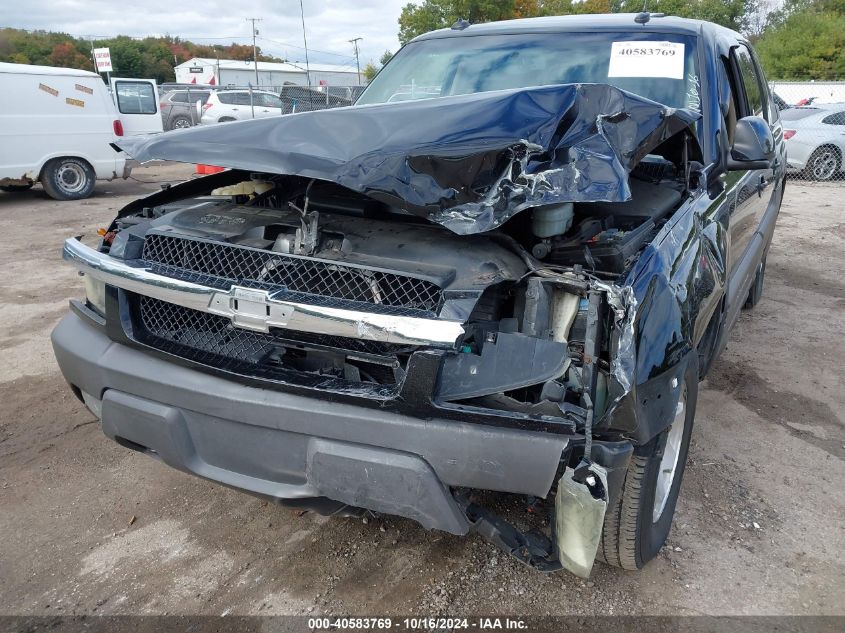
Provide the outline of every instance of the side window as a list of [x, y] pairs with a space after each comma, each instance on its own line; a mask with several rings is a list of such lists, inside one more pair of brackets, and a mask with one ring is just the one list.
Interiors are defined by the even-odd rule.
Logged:
[[115, 86], [116, 98], [119, 112], [123, 114], [155, 114], [158, 112], [152, 84], [146, 82], [116, 81]]
[[724, 63], [721, 67], [720, 78], [720, 85], [728, 94], [722, 95], [723, 109], [724, 107], [723, 115], [728, 138], [728, 145], [733, 145], [736, 124], [743, 106], [739, 101], [740, 95], [736, 79], [732, 70], [732, 66], [727, 59], [723, 58]]
[[231, 105], [236, 103], [234, 97], [236, 96], [232, 93], [219, 93], [218, 96], [219, 101], [223, 104]]
[[187, 93], [175, 93], [170, 97], [170, 102], [177, 103], [187, 103]]
[[767, 89], [746, 45], [739, 45], [735, 50], [735, 59], [743, 85], [747, 103], [747, 108], [745, 115], [763, 116], [768, 120], [770, 116], [766, 97]]
[[251, 105], [250, 94], [246, 92], [239, 93], [235, 93], [234, 98], [234, 104], [239, 105], [244, 105], [249, 106]]
[[280, 108], [282, 107], [282, 103], [280, 98], [275, 95], [267, 94], [260, 94], [258, 103], [263, 107]]
[[839, 112], [837, 113], [831, 114], [822, 119], [822, 123], [830, 125], [838, 125], [840, 126], [845, 125], [845, 112]]

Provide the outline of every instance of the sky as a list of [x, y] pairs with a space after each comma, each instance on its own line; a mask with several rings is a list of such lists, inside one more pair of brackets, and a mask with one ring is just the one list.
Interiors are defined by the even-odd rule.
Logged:
[[[299, 0], [253, 0], [246, 2], [235, 0], [137, 0], [133, 2], [113, 0], [28, 0], [25, 11], [3, 11], [0, 26], [65, 32], [77, 36], [111, 37], [116, 35], [145, 36], [170, 35], [204, 44], [251, 43], [251, 24], [245, 19], [254, 17], [263, 20], [255, 24], [260, 34], [257, 41], [263, 52], [297, 62], [305, 62]], [[386, 49], [395, 52], [398, 48], [398, 18], [402, 7], [411, 0], [303, 0], [309, 61], [355, 66], [354, 49], [349, 40], [356, 37], [364, 38], [359, 42], [361, 67], [371, 60], [376, 62]]]

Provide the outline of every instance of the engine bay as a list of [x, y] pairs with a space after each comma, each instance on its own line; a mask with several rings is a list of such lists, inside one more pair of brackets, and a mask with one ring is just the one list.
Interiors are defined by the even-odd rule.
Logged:
[[[619, 344], [609, 287], [624, 276], [642, 251], [685, 199], [686, 183], [683, 173], [670, 160], [650, 154], [636, 166], [629, 178], [631, 199], [625, 202], [585, 202], [550, 205], [519, 214], [494, 231], [462, 236], [416, 215], [329, 182], [292, 176], [231, 171], [193, 182], [194, 195], [177, 197], [141, 208], [117, 218], [102, 244], [112, 257], [139, 262], [164, 275], [189, 279], [226, 290], [232, 287], [259, 288], [277, 297], [380, 313], [460, 321], [465, 332], [452, 350], [442, 355], [433, 399], [440, 404], [540, 419], [565, 418], [579, 426], [605, 411], [613, 378], [612, 357]], [[413, 355], [426, 349], [275, 327], [265, 333], [249, 332], [222, 317], [184, 312], [143, 296], [128, 300], [143, 327], [135, 328], [138, 341], [193, 361], [274, 382], [290, 382], [332, 392], [359, 393], [378, 398], [395, 398], [406, 385]]]

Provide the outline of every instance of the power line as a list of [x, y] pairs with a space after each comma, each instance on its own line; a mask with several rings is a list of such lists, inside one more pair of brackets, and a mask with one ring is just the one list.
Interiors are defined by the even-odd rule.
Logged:
[[[305, 50], [305, 47], [294, 44], [264, 37], [258, 37], [258, 39], [270, 42], [285, 47], [298, 48], [296, 49]], [[317, 49], [309, 48], [307, 50], [313, 53], [318, 53], [336, 56], [350, 59], [353, 57], [346, 54], [344, 54], [333, 52]]]

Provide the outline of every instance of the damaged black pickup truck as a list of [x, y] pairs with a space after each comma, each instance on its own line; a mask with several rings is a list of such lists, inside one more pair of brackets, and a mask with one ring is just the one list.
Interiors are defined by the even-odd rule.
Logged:
[[[289, 505], [329, 514], [390, 513], [460, 536], [474, 530], [542, 572], [563, 568], [587, 576], [595, 558], [628, 569], [638, 569], [657, 554], [669, 531], [690, 442], [698, 384], [721, 350], [740, 309], [760, 299], [767, 253], [784, 190], [784, 147], [778, 113], [754, 53], [740, 35], [708, 23], [641, 14], [552, 18], [455, 27], [421, 36], [401, 49], [352, 107], [205, 127], [119, 142], [120, 149], [139, 161], [159, 159], [225, 166], [228, 170], [171, 187], [125, 206], [95, 248], [68, 239], [63, 257], [83, 274], [87, 298], [76, 302], [52, 334], [56, 358], [73, 390], [101, 420], [106, 436], [173, 467]], [[529, 513], [501, 511], [502, 500], [518, 501]]]

